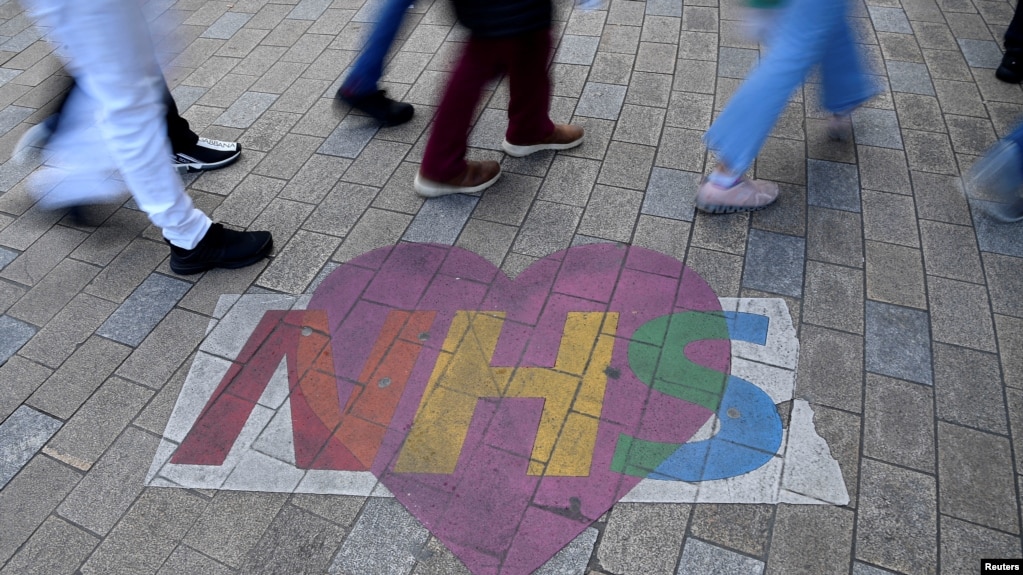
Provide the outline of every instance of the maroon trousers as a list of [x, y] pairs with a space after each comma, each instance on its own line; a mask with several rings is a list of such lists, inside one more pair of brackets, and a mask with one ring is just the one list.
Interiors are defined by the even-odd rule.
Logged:
[[492, 39], [472, 36], [467, 44], [448, 84], [435, 115], [433, 128], [426, 147], [421, 167], [421, 176], [434, 181], [446, 181], [459, 175], [466, 167], [467, 140], [471, 121], [486, 83], [503, 73], [508, 73], [510, 93], [506, 139], [513, 144], [530, 144], [542, 141], [554, 131], [554, 125], [549, 117], [551, 84], [547, 68], [551, 50], [550, 29], [543, 29], [521, 35]]

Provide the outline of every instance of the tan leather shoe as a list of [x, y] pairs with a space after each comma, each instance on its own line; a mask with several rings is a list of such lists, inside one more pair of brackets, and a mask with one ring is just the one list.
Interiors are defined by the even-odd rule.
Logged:
[[542, 150], [563, 150], [573, 148], [581, 144], [584, 137], [584, 130], [581, 126], [569, 124], [556, 124], [553, 132], [543, 141], [531, 144], [512, 144], [506, 139], [502, 142], [502, 147], [507, 154], [514, 157], [523, 157]]
[[452, 194], [461, 193], [465, 194], [479, 192], [493, 185], [499, 178], [501, 174], [500, 164], [495, 161], [468, 161], [465, 170], [455, 177], [443, 182], [439, 182], [425, 178], [421, 173], [417, 174], [414, 183], [414, 188], [419, 195], [425, 197], [437, 197]]

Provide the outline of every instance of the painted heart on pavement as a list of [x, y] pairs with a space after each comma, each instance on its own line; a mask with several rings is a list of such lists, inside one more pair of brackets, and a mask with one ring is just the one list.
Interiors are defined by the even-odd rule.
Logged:
[[[476, 574], [529, 574], [582, 532], [710, 419], [720, 399], [720, 390], [702, 388], [699, 375], [712, 374], [710, 388], [727, 379], [730, 348], [719, 314], [687, 313], [720, 311], [719, 301], [707, 282], [673, 258], [642, 248], [600, 244], [574, 247], [538, 260], [513, 280], [477, 254], [455, 247], [425, 244], [401, 244], [369, 252], [336, 269], [317, 290], [307, 308], [327, 311], [340, 404], [355, 416], [387, 404], [392, 412], [368, 466], [397, 499]], [[351, 453], [360, 453], [360, 433], [334, 434]], [[361, 420], [382, 424], [379, 413], [364, 413]], [[345, 428], [344, 422], [327, 417], [331, 429]], [[389, 390], [390, 403], [378, 397]], [[329, 458], [329, 447], [319, 456]]]

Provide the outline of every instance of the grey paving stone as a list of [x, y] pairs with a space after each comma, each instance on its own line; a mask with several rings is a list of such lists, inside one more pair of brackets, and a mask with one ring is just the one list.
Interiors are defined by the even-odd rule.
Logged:
[[110, 378], [101, 386], [52, 439], [47, 446], [47, 453], [84, 470], [96, 462], [107, 448], [111, 445], [132, 419], [136, 417], [154, 393], [148, 389], [117, 378]]
[[609, 147], [598, 178], [598, 183], [618, 187], [641, 190], [646, 188], [657, 148], [622, 142], [612, 142]]
[[153, 573], [162, 565], [178, 545], [181, 538], [195, 521], [206, 506], [206, 502], [197, 495], [186, 490], [172, 489], [150, 489], [143, 492], [121, 520], [88, 559], [81, 569], [82, 575], [97, 575]]
[[947, 515], [1013, 534], [1019, 535], [1018, 511], [1008, 438], [938, 421], [938, 472], [939, 502], [943, 514]]
[[229, 127], [240, 128], [248, 128], [275, 102], [279, 95], [274, 94], [254, 92], [246, 92], [240, 97], [222, 114], [215, 120], [216, 124]]
[[846, 211], [812, 207], [808, 209], [807, 250], [807, 258], [852, 267], [864, 267], [863, 234], [860, 214]]
[[100, 541], [95, 536], [57, 517], [50, 516], [39, 528], [17, 553], [0, 571], [0, 575], [52, 575], [66, 573], [74, 573]]
[[860, 192], [858, 172], [855, 165], [817, 160], [807, 160], [807, 187], [808, 201], [811, 206], [860, 212]]
[[157, 438], [134, 427], [129, 427], [116, 440], [57, 508], [60, 515], [93, 532], [105, 536], [110, 532], [143, 491], [143, 480], [158, 444]]
[[859, 172], [861, 185], [864, 190], [875, 190], [907, 195], [913, 191], [911, 185], [905, 155], [902, 151], [870, 146], [859, 146], [856, 151], [859, 157]]
[[806, 265], [802, 318], [804, 322], [863, 335], [864, 285], [864, 270], [810, 261]]
[[431, 536], [424, 547], [411, 575], [472, 575], [467, 567], [442, 543], [436, 538]]
[[855, 141], [858, 145], [897, 149], [903, 149], [903, 144], [899, 128], [899, 121], [894, 111], [871, 108], [860, 108], [853, 113], [852, 117]]
[[228, 575], [235, 572], [228, 567], [209, 558], [204, 555], [185, 546], [178, 546], [171, 554], [156, 575]]
[[324, 573], [347, 532], [345, 528], [334, 524], [291, 505], [285, 505], [270, 524], [256, 545], [250, 550], [240, 568], [242, 572], [256, 574], [299, 573], [303, 572]]
[[867, 6], [875, 30], [879, 32], [888, 32], [904, 34], [912, 34], [913, 30], [905, 13], [901, 8], [894, 8], [879, 6]]
[[1020, 557], [1020, 541], [1018, 537], [953, 518], [943, 514], [940, 518], [942, 567], [950, 572], [969, 573], [977, 570], [982, 558]]
[[863, 337], [810, 325], [804, 325], [801, 331], [800, 359], [796, 382], [799, 397], [805, 398], [812, 402], [858, 413], [862, 411], [862, 388], [864, 345]]
[[745, 78], [758, 62], [759, 58], [759, 53], [755, 50], [723, 47], [719, 49], [718, 58], [718, 74], [720, 77], [741, 79]]
[[934, 277], [929, 277], [927, 282], [928, 286], [928, 296], [932, 328], [932, 336], [934, 340], [992, 352], [996, 351], [994, 328], [991, 316], [987, 291], [981, 286], [949, 279]]
[[35, 335], [38, 330], [32, 325], [6, 315], [0, 315], [0, 365], [4, 364], [28, 342]]
[[708, 155], [702, 140], [704, 131], [667, 127], [663, 130], [657, 150], [655, 166], [700, 173], [705, 172], [705, 162]]
[[584, 211], [577, 232], [606, 240], [617, 241], [628, 243], [631, 238], [643, 199], [643, 193], [632, 190], [598, 185], [592, 190], [591, 201]]
[[912, 574], [934, 573], [932, 566], [936, 564], [938, 540], [937, 535], [938, 511], [936, 498], [937, 490], [934, 476], [911, 471], [865, 458], [861, 468], [860, 493], [856, 531], [856, 558], [903, 573]]
[[106, 339], [93, 336], [84, 342], [50, 378], [36, 388], [27, 402], [28, 404], [65, 419], [69, 418], [124, 359], [131, 352], [129, 348]]
[[373, 186], [385, 182], [405, 158], [411, 148], [408, 144], [373, 140], [366, 147], [363, 152], [346, 171], [342, 178], [346, 181]]
[[984, 266], [987, 272], [988, 286], [993, 312], [1001, 313], [1023, 319], [1023, 279], [1020, 275], [1020, 271], [1023, 267], [1023, 260], [996, 254], [982, 254]]
[[19, 356], [15, 356], [0, 366], [0, 397], [0, 421], [4, 420], [18, 409], [22, 404], [51, 374], [52, 370]]
[[701, 504], [693, 507], [690, 535], [707, 542], [726, 547], [757, 557], [763, 557], [770, 539], [770, 528], [774, 513], [774, 506], [749, 504]]
[[903, 195], [869, 191], [865, 190], [861, 194], [863, 217], [864, 237], [869, 240], [896, 244], [912, 247], [920, 247], [920, 234], [917, 228], [916, 211], [912, 197]]
[[[1005, 416], [1006, 408], [997, 356], [968, 349], [936, 343], [934, 347], [935, 399], [938, 416], [943, 420], [1007, 436], [1009, 429]], [[968, 380], [970, 385], [964, 385]]]
[[331, 0], [300, 0], [286, 17], [290, 19], [315, 20], [321, 17], [326, 10], [332, 4]]
[[743, 275], [742, 287], [773, 293], [798, 297], [802, 295], [802, 282], [806, 248], [805, 239], [755, 229], [750, 231], [747, 251], [746, 268]]
[[61, 427], [61, 421], [23, 405], [22, 405], [0, 424], [0, 490], [4, 487], [32, 458]]
[[252, 18], [252, 15], [239, 12], [226, 12], [204, 31], [200, 36], [204, 38], [230, 39], [236, 33]]
[[0, 509], [4, 509], [4, 536], [0, 541], [0, 562], [6, 563], [32, 535], [53, 511], [64, 497], [70, 492], [81, 477], [80, 473], [45, 456], [36, 456], [0, 491]]
[[536, 201], [522, 225], [518, 236], [512, 246], [512, 250], [518, 253], [539, 258], [568, 247], [582, 213], [582, 208], [542, 201]]
[[554, 56], [554, 63], [588, 65], [592, 64], [600, 41], [599, 37], [566, 34], [562, 37]]
[[608, 571], [625, 575], [672, 575], [682, 547], [686, 524], [692, 509], [691, 505], [664, 504], [630, 504], [618, 503], [611, 511], [597, 555], [601, 565]]
[[159, 389], [188, 356], [195, 350], [203, 337], [208, 324], [208, 318], [178, 309], [170, 312], [120, 366], [116, 371], [118, 375], [147, 387]]
[[255, 548], [265, 532], [286, 501], [286, 495], [274, 493], [255, 493], [232, 491], [219, 491], [207, 507], [201, 512], [194, 524], [189, 527], [182, 542], [231, 567], [238, 568]]
[[[934, 473], [936, 464], [934, 416], [935, 412], [933, 393], [928, 387], [867, 373], [864, 399], [863, 448], [864, 455], [890, 463], [909, 467], [928, 473]], [[905, 438], [914, 438], [910, 442]]]
[[1015, 318], [999, 315], [995, 315], [995, 321], [1005, 384], [1016, 387], [1023, 387], [1023, 319]]
[[864, 563], [854, 562], [853, 564], [852, 575], [892, 575], [891, 571], [881, 569]]
[[680, 0], [652, 0], [645, 3], [645, 11], [647, 15], [656, 16], [668, 16], [681, 17], [683, 4]]
[[4, 268], [10, 263], [18, 256], [18, 252], [6, 248], [0, 247], [0, 271]]
[[479, 201], [479, 196], [456, 194], [427, 201], [406, 230], [402, 240], [416, 242], [432, 242], [453, 245], [458, 237]]
[[589, 527], [539, 568], [535, 571], [535, 575], [558, 575], [580, 573], [585, 572], [593, 553], [598, 534], [596, 529]]
[[[30, 245], [21, 246], [20, 238], [4, 238], [0, 235], [0, 240], [7, 246], [15, 248], [27, 248], [0, 271], [0, 276], [27, 286], [33, 286], [39, 281], [62, 260], [68, 256], [88, 236], [84, 232], [60, 226], [54, 226], [40, 236], [26, 237]], [[11, 230], [10, 226], [3, 231]], [[49, 222], [48, 226], [54, 222]]]
[[1015, 226], [1009, 226], [990, 217], [991, 203], [977, 199], [971, 201], [973, 222], [980, 248], [984, 252], [990, 252], [1017, 257], [1023, 257], [1023, 240]]
[[575, 111], [575, 115], [611, 120], [617, 120], [621, 111], [627, 90], [625, 86], [594, 82], [587, 82], [584, 88]]
[[647, 145], [651, 146], [665, 145], [665, 142], [661, 140], [661, 130], [664, 122], [665, 112], [662, 108], [626, 104], [623, 108], [613, 138], [615, 140]]
[[667, 218], [692, 222], [695, 208], [695, 197], [701, 178], [700, 174], [657, 167], [653, 167], [641, 208], [641, 213]]
[[958, 43], [967, 62], [971, 67], [978, 68], [995, 69], [1000, 65], [1002, 57], [1002, 52], [997, 42], [986, 40], [980, 40], [965, 38], [959, 38]]
[[267, 267], [256, 282], [260, 286], [280, 292], [293, 294], [304, 293], [320, 268], [329, 258], [341, 243], [341, 238], [302, 230], [298, 230]]
[[927, 309], [927, 301], [925, 291], [925, 279], [921, 251], [913, 248], [880, 242], [866, 241], [866, 292], [869, 299], [922, 309]]
[[935, 93], [928, 70], [925, 64], [901, 61], [887, 60], [888, 78], [893, 92], [904, 92], [934, 96]]
[[979, 250], [974, 232], [970, 227], [920, 220], [919, 225], [926, 272], [932, 275], [976, 283], [984, 282]]
[[872, 301], [867, 301], [866, 306], [866, 331], [865, 346], [867, 371], [929, 385], [933, 385], [933, 378], [928, 320], [928, 313]]
[[395, 499], [369, 499], [362, 514], [331, 563], [328, 573], [332, 575], [342, 575], [348, 573], [378, 573], [382, 575], [406, 575], [414, 564], [429, 536], [429, 532]]
[[778, 506], [771, 547], [767, 561], [766, 575], [801, 573], [823, 573], [833, 569], [835, 565], [847, 565], [851, 562], [850, 551], [852, 547], [854, 515], [849, 509], [827, 506]]
[[[737, 297], [741, 289], [741, 280], [743, 260], [741, 256], [736, 256], [699, 248], [694, 246], [690, 248], [685, 260], [686, 264], [697, 272], [712, 288], [719, 297]], [[674, 237], [678, 232], [668, 226], [678, 226], [678, 221], [649, 217], [645, 220], [648, 229], [646, 233], [655, 238], [669, 235]], [[684, 238], [678, 242], [683, 245], [675, 247], [677, 251], [685, 252]], [[640, 232], [644, 231], [642, 227], [637, 232], [637, 244], [640, 237]], [[644, 223], [643, 216], [640, 224]]]
[[677, 571], [677, 575], [695, 575], [699, 574], [714, 575], [761, 575], [764, 570], [764, 563], [756, 559], [750, 558], [729, 550], [709, 544], [694, 538], [688, 538], [685, 542], [680, 562]]
[[912, 171], [911, 176], [918, 215], [922, 219], [932, 220], [964, 225], [969, 225], [972, 221], [968, 204], [962, 190], [961, 178], [934, 174]]
[[190, 289], [193, 284], [159, 274], [152, 274], [136, 289], [100, 327], [96, 333], [113, 340], [133, 347], [137, 346]]

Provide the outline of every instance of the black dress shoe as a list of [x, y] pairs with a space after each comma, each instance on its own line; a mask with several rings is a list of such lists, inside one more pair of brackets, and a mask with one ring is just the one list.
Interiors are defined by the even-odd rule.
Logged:
[[408, 103], [396, 101], [388, 97], [383, 89], [364, 95], [350, 95], [339, 89], [336, 99], [371, 116], [386, 126], [395, 126], [409, 121], [414, 116], [414, 107]]
[[215, 268], [236, 269], [256, 263], [269, 255], [273, 247], [271, 232], [265, 231], [237, 231], [226, 228], [221, 223], [213, 223], [203, 238], [195, 248], [188, 250], [170, 244], [171, 250], [170, 267], [175, 274], [186, 275], [195, 274]]
[[1000, 80], [1004, 82], [1017, 84], [1023, 81], [1023, 52], [1017, 51], [1012, 51], [1005, 54], [1000, 65], [996, 71], [996, 77]]

